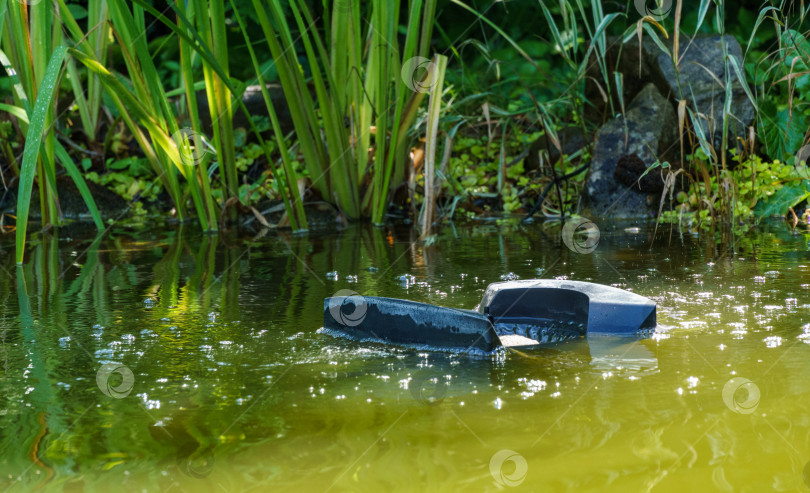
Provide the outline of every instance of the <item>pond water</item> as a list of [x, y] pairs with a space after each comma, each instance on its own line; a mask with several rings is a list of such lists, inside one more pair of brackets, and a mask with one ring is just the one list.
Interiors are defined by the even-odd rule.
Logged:
[[[810, 263], [807, 238], [777, 224], [760, 228], [723, 249], [689, 236], [601, 223], [601, 242], [592, 254], [576, 254], [561, 243], [559, 226], [536, 224], [522, 227], [487, 225], [445, 228], [429, 246], [418, 242], [413, 230], [353, 226], [337, 234], [299, 236], [271, 233], [262, 237], [212, 236], [177, 229], [151, 235], [115, 228], [100, 239], [47, 235], [34, 236], [21, 269], [13, 264], [13, 237], [0, 238], [0, 491], [95, 491], [111, 486], [127, 491], [511, 491], [748, 491], [798, 491], [807, 487], [803, 476], [810, 457]], [[658, 302], [658, 331], [649, 339], [592, 339], [562, 346], [487, 357], [430, 352], [349, 341], [321, 334], [323, 299], [342, 289], [464, 308], [474, 308], [488, 284], [507, 278], [564, 277], [624, 287]]]

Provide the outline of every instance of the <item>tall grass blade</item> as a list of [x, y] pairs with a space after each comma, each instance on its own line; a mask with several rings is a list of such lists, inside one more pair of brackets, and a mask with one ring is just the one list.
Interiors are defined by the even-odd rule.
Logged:
[[0, 0], [0, 33], [4, 33], [4, 27], [7, 10], [7, 1], [9, 0]]
[[66, 51], [65, 46], [58, 46], [53, 51], [38, 90], [27, 133], [18, 192], [16, 236], [15, 240], [17, 264], [23, 264], [24, 252], [33, 182], [38, 162], [40, 158], [44, 127], [49, 118], [49, 111], [58, 86], [58, 81], [62, 64]]

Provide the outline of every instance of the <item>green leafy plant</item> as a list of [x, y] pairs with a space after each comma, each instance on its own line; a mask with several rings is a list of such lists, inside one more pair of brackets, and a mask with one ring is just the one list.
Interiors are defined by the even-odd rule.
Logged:
[[[805, 164], [788, 164], [777, 160], [769, 162], [755, 155], [737, 164], [733, 170], [721, 172], [711, 178], [708, 191], [703, 182], [693, 182], [687, 191], [679, 192], [676, 197], [678, 204], [673, 210], [662, 212], [660, 222], [678, 224], [694, 230], [708, 229], [718, 221], [730, 219], [735, 227], [760, 217], [783, 216], [792, 208], [810, 196], [810, 171]], [[721, 200], [721, 189], [733, 187], [733, 199], [730, 209], [725, 201]], [[698, 154], [695, 159], [707, 160], [705, 155]]]
[[[133, 201], [137, 198], [148, 201], [156, 199], [162, 189], [159, 180], [155, 179], [148, 161], [142, 158], [131, 157], [115, 161], [110, 159], [107, 167], [110, 171], [101, 175], [94, 171], [90, 171], [85, 174], [85, 178], [89, 181], [107, 187], [128, 201]], [[86, 168], [90, 168], [88, 162]]]
[[784, 160], [790, 159], [804, 144], [810, 141], [810, 44], [805, 35], [791, 27], [790, 19], [781, 15], [778, 9], [763, 9], [758, 20], [758, 25], [769, 18], [779, 21], [773, 24], [778, 30], [778, 48], [771, 52], [757, 53], [758, 61], [749, 65], [749, 71], [760, 84], [759, 102], [758, 129], [768, 155], [774, 158]]

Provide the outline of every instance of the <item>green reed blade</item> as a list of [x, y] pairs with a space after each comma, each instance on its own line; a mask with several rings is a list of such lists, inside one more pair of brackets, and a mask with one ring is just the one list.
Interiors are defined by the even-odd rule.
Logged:
[[[217, 120], [220, 130], [220, 145], [217, 149], [220, 170], [224, 179], [226, 194], [222, 195], [224, 200], [232, 196], [238, 197], [239, 184], [237, 179], [236, 160], [236, 154], [234, 145], [233, 120], [233, 112], [229, 89], [224, 81], [229, 79], [229, 63], [227, 33], [225, 25], [225, 9], [223, 0], [208, 0], [209, 7], [208, 16], [198, 15], [198, 22], [211, 23], [211, 47], [217, 62], [225, 73], [223, 78], [212, 78], [213, 86], [209, 87], [209, 91], [213, 88], [216, 99], [216, 106], [212, 106], [212, 111], [216, 110]], [[232, 209], [235, 215], [236, 210]], [[236, 219], [234, 215], [231, 219]]]
[[[372, 216], [377, 223], [382, 222], [387, 207], [388, 197], [392, 178], [397, 182], [404, 181], [406, 177], [404, 164], [405, 150], [405, 138], [416, 114], [410, 111], [406, 104], [411, 94], [425, 95], [419, 92], [414, 93], [411, 88], [406, 87], [400, 79], [399, 83], [395, 84], [395, 110], [392, 123], [391, 144], [391, 149], [386, 157], [382, 187], [375, 203], [376, 209], [372, 211]], [[432, 33], [432, 29], [425, 29], [425, 25], [429, 23], [432, 28], [432, 18], [427, 17], [427, 11], [423, 20], [421, 33], [419, 39], [416, 34], [419, 30], [419, 24], [422, 11], [422, 0], [414, 0], [409, 7], [409, 18], [406, 38], [401, 60], [394, 58], [396, 62], [404, 62], [416, 55], [418, 44]], [[400, 73], [402, 64], [398, 63], [392, 70], [396, 74]]]
[[30, 119], [30, 124], [27, 131], [19, 186], [17, 206], [16, 249], [16, 260], [18, 264], [22, 264], [24, 257], [24, 252], [33, 182], [37, 164], [40, 157], [42, 139], [45, 125], [48, 120], [49, 112], [57, 87], [62, 63], [66, 50], [65, 46], [59, 46], [54, 49], [47, 66], [38, 93]]
[[0, 111], [4, 111], [14, 116], [20, 120], [27, 125], [29, 123], [28, 119], [28, 115], [24, 109], [20, 107], [0, 103]]
[[[360, 215], [355, 174], [350, 162], [348, 135], [345, 130], [345, 122], [342, 110], [336, 107], [336, 82], [332, 80], [328, 57], [317, 33], [313, 32], [311, 36], [301, 12], [307, 17], [310, 25], [312, 21], [303, 2], [299, 0], [297, 6], [295, 1], [290, 3], [290, 8], [301, 33], [300, 37], [310, 64], [312, 75], [311, 79], [315, 87], [329, 153], [329, 159], [326, 170], [330, 179], [331, 190], [340, 208], [350, 217], [356, 218]], [[315, 38], [320, 51], [320, 57], [315, 53], [311, 38]], [[322, 63], [325, 70], [320, 69]]]
[[[202, 128], [199, 116], [195, 91], [195, 84], [193, 74], [191, 49], [188, 44], [180, 40], [180, 59], [183, 84], [193, 131], [202, 135]], [[210, 179], [205, 166], [199, 165], [195, 173], [201, 184], [201, 192], [202, 208], [205, 212], [200, 218], [204, 231], [217, 231], [219, 220], [215, 203], [211, 191]], [[186, 12], [193, 21], [194, 14], [193, 3], [188, 3]]]

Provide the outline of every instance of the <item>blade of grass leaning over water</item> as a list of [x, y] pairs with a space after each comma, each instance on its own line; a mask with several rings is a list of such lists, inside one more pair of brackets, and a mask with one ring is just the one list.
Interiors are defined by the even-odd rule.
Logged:
[[65, 46], [58, 46], [51, 55], [38, 91], [27, 132], [19, 185], [17, 205], [17, 222], [15, 243], [17, 264], [23, 263], [28, 220], [33, 183], [37, 165], [40, 158], [44, 127], [47, 122], [53, 99], [57, 89], [62, 63], [66, 50]]

